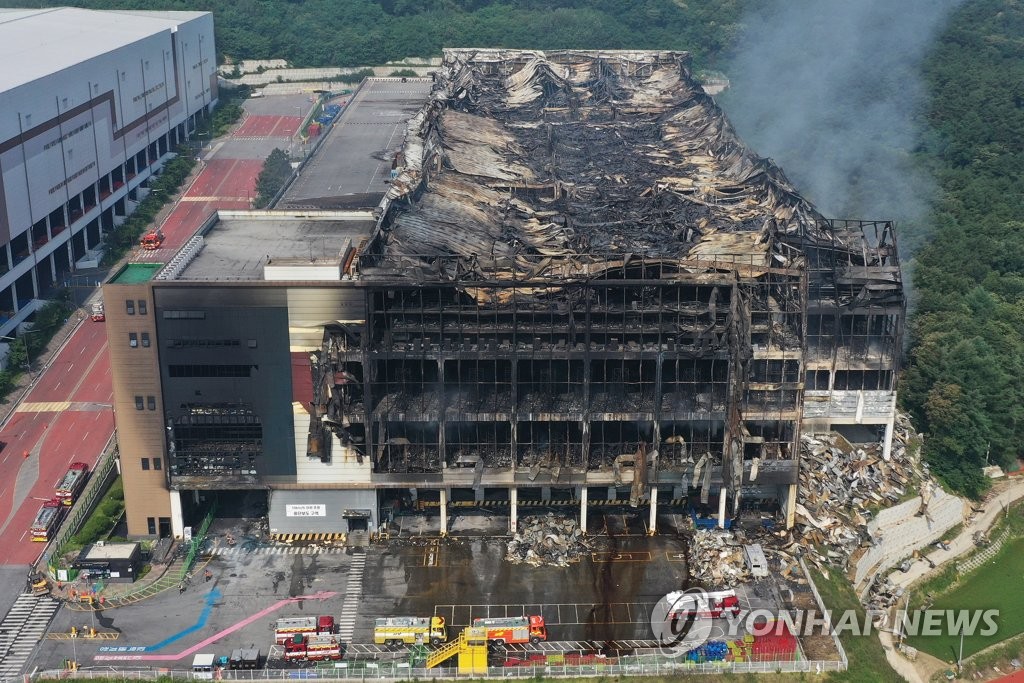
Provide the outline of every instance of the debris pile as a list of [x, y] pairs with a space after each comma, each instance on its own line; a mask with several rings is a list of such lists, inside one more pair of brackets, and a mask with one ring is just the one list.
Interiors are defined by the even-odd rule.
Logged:
[[891, 609], [902, 601], [905, 595], [905, 590], [880, 573], [874, 577], [869, 587], [868, 593], [864, 601], [864, 605], [877, 628], [885, 628], [890, 627], [889, 621], [890, 617], [889, 613]]
[[522, 519], [519, 524], [519, 530], [508, 543], [505, 559], [514, 564], [526, 563], [535, 566], [546, 565], [564, 567], [590, 551], [592, 546], [583, 535], [583, 531], [574, 519], [557, 517], [551, 512], [544, 516], [531, 516]]
[[691, 581], [706, 586], [716, 586], [733, 587], [751, 579], [745, 562], [742, 545], [732, 532], [721, 530], [697, 530], [693, 533], [689, 550], [689, 570]]
[[[914, 433], [908, 417], [900, 414], [897, 418], [891, 452], [888, 458], [883, 457], [882, 444], [853, 445], [837, 433], [804, 434], [801, 439], [801, 460], [795, 536], [798, 543], [808, 550], [811, 561], [842, 565], [858, 547], [871, 542], [867, 528], [873, 510], [893, 506], [911, 492], [921, 491], [926, 506], [933, 483], [927, 468], [907, 446]], [[826, 558], [814, 551], [815, 546], [825, 548]]]

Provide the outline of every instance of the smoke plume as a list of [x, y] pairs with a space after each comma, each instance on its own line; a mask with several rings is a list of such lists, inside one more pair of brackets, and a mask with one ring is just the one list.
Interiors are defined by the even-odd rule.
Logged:
[[920, 67], [951, 12], [963, 0], [772, 0], [761, 4], [744, 20], [744, 34], [728, 72], [732, 87], [719, 98], [741, 138], [760, 154], [776, 160], [799, 190], [826, 215], [839, 218], [890, 219], [918, 225], [926, 215], [935, 187], [911, 155], [919, 140], [926, 99]]

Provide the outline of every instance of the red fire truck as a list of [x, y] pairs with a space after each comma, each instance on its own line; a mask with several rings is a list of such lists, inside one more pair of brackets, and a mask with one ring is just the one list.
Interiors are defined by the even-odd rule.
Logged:
[[727, 612], [735, 616], [741, 611], [738, 598], [733, 589], [717, 591], [706, 591], [691, 593], [680, 591], [669, 593], [665, 598], [671, 607], [667, 617], [672, 619], [684, 618], [691, 615], [702, 617], [718, 618]]
[[52, 539], [58, 529], [67, 509], [60, 500], [55, 498], [42, 504], [35, 518], [30, 529], [33, 541], [40, 542], [47, 542]]
[[89, 469], [86, 463], [77, 462], [70, 465], [69, 469], [57, 485], [55, 497], [62, 502], [63, 505], [70, 506], [75, 502], [85, 485], [88, 475]]
[[499, 618], [478, 618], [473, 620], [473, 626], [486, 628], [488, 641], [504, 644], [523, 643], [538, 643], [547, 639], [545, 620], [542, 616], [526, 616]]
[[295, 617], [278, 619], [274, 624], [275, 644], [284, 644], [297, 634], [304, 635], [331, 635], [335, 633], [335, 621], [333, 616], [312, 616], [308, 617]]
[[341, 656], [340, 645], [335, 635], [319, 635], [315, 634], [309, 635], [297, 634], [284, 643], [285, 649], [284, 660], [305, 660], [309, 661], [340, 660]]

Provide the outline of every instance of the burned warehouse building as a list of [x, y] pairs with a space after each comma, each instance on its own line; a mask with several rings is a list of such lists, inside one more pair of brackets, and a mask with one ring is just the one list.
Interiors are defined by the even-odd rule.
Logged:
[[[514, 528], [520, 504], [548, 502], [577, 506], [585, 529], [587, 506], [610, 502], [650, 507], [650, 532], [655, 528], [659, 505], [721, 521], [746, 513], [775, 515], [786, 526], [794, 525], [801, 430], [868, 424], [890, 444], [905, 303], [892, 223], [825, 218], [793, 186], [778, 166], [743, 146], [722, 112], [690, 72], [688, 54], [662, 51], [534, 51], [448, 49], [421, 108], [410, 114], [383, 199], [362, 211], [321, 196], [308, 203], [287, 193], [279, 211], [257, 217], [223, 211], [150, 281], [130, 285], [152, 300], [155, 346], [157, 413], [138, 433], [154, 433], [148, 448], [161, 448], [170, 470], [151, 480], [170, 492], [169, 515], [188, 517], [187, 492], [213, 488], [269, 491], [270, 532], [347, 531], [379, 525], [395, 507], [439, 507], [443, 532], [451, 506], [489, 504], [507, 507]], [[273, 227], [285, 239], [259, 241], [258, 266], [234, 264], [217, 245]], [[233, 377], [213, 378], [193, 357], [230, 356]], [[129, 419], [150, 417], [130, 403], [141, 390], [115, 380], [116, 400], [130, 406]], [[191, 345], [198, 337], [242, 338], [237, 346], [214, 349]], [[249, 331], [203, 331], [226, 320]], [[307, 241], [330, 253], [314, 259], [305, 252]], [[117, 280], [104, 288], [108, 302], [118, 297]], [[265, 313], [258, 324], [237, 311]]]

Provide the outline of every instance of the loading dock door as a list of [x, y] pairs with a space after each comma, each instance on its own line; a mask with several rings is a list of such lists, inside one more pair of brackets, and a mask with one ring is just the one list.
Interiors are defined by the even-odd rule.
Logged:
[[346, 520], [349, 532], [362, 531], [369, 531], [370, 512], [366, 510], [345, 510], [342, 517]]

